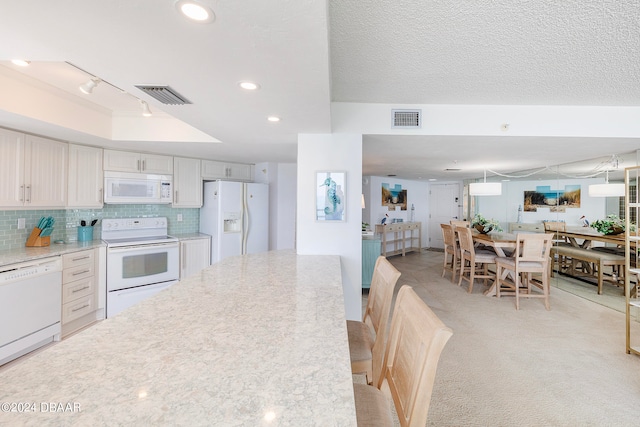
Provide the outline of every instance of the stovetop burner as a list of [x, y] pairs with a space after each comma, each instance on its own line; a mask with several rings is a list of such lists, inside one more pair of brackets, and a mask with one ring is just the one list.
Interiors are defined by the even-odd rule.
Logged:
[[178, 239], [167, 234], [167, 226], [168, 222], [166, 217], [156, 217], [152, 218], [128, 218], [106, 219], [102, 220], [102, 231], [101, 238], [109, 247], [146, 244], [169, 243], [178, 241]]

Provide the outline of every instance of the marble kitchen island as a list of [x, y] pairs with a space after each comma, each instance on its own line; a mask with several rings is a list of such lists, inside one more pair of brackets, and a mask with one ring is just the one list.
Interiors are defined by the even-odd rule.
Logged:
[[[226, 259], [179, 283], [151, 298], [0, 372], [0, 425], [97, 425], [326, 426], [356, 426], [339, 256], [296, 255], [293, 251], [278, 251]], [[5, 412], [8, 408], [23, 412]]]

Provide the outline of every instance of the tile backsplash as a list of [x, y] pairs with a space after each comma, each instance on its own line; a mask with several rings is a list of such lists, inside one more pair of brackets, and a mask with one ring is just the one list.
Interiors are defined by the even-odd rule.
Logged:
[[[59, 240], [72, 241], [77, 241], [77, 227], [82, 219], [90, 223], [94, 218], [99, 220], [93, 232], [94, 239], [99, 239], [101, 232], [101, 220], [107, 218], [150, 217], [168, 217], [168, 234], [195, 233], [199, 228], [199, 208], [172, 208], [166, 205], [105, 205], [103, 209], [71, 209], [49, 210], [24, 210], [0, 211], [0, 250], [23, 247], [31, 231], [37, 224], [41, 217], [52, 216], [55, 220], [54, 230], [51, 236], [51, 241]], [[24, 229], [18, 229], [18, 222], [19, 218], [24, 218], [26, 226]], [[182, 221], [178, 222], [178, 214], [182, 214]]]

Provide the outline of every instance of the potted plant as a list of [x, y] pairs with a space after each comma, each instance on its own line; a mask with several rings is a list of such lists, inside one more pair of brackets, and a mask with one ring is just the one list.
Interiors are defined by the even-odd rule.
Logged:
[[369, 227], [369, 223], [365, 222], [362, 222], [362, 232], [367, 231], [368, 227]]
[[479, 232], [483, 234], [488, 233], [493, 230], [498, 231], [503, 231], [501, 227], [499, 222], [495, 219], [486, 219], [482, 214], [478, 213], [474, 217], [471, 222], [471, 226], [475, 228]]
[[614, 214], [610, 214], [604, 219], [600, 219], [592, 222], [590, 226], [600, 232], [606, 235], [613, 235], [623, 233], [625, 230], [625, 222], [616, 215]]

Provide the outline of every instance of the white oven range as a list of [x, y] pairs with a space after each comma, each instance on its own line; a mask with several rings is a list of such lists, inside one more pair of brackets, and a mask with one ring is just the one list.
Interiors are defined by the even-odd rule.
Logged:
[[167, 234], [168, 224], [166, 217], [155, 217], [151, 218], [128, 218], [106, 219], [102, 220], [102, 232], [101, 237], [107, 246], [107, 317], [111, 317], [123, 310], [151, 296], [176, 283], [179, 278], [179, 244], [178, 239]]

